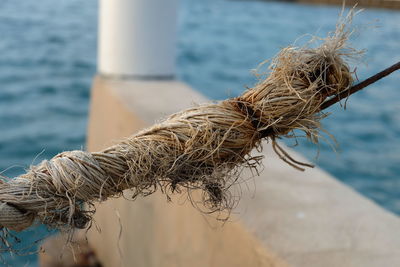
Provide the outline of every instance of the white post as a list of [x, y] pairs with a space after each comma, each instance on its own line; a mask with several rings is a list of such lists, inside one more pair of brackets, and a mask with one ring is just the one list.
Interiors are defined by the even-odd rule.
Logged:
[[175, 61], [177, 18], [177, 14], [178, 0], [100, 0], [99, 25], [98, 72], [102, 75], [116, 77], [139, 78], [150, 79], [169, 78], [174, 77], [175, 71]]

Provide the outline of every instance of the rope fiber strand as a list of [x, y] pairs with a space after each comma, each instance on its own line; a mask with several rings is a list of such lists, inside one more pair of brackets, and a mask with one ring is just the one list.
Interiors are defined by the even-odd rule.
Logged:
[[327, 116], [319, 110], [324, 101], [350, 88], [354, 80], [345, 59], [358, 55], [359, 52], [348, 47], [346, 42], [350, 33], [346, 28], [352, 16], [351, 11], [347, 18], [337, 25], [336, 31], [323, 40], [318, 48], [300, 47], [292, 47], [284, 48], [271, 63], [269, 76], [247, 91], [241, 96], [216, 103], [197, 106], [172, 115], [162, 122], [140, 132], [115, 145], [100, 152], [92, 153], [81, 151], [64, 152], [35, 166], [31, 166], [27, 173], [13, 179], [4, 179], [0, 184], [0, 226], [13, 230], [20, 231], [28, 227], [36, 221], [57, 228], [84, 228], [89, 227], [94, 210], [93, 202], [105, 200], [110, 197], [119, 197], [126, 188], [132, 190], [133, 197], [149, 195], [159, 189], [166, 194], [196, 190], [201, 190], [202, 194], [201, 202], [208, 212], [231, 210], [237, 200], [233, 197], [230, 188], [238, 181], [242, 168], [258, 168], [260, 157], [251, 157], [250, 152], [255, 148], [261, 149], [261, 140], [269, 137], [272, 141], [275, 149], [282, 159], [294, 166], [305, 165], [294, 160], [274, 142], [276, 138], [287, 135], [296, 129], [303, 130], [312, 142], [318, 142], [320, 120]]

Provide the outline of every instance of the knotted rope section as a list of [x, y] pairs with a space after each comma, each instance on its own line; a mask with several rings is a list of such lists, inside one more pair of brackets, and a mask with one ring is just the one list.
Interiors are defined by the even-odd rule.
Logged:
[[261, 148], [261, 140], [268, 137], [272, 140], [274, 149], [285, 161], [299, 168], [300, 163], [295, 161], [275, 142], [275, 138], [286, 135], [296, 129], [303, 130], [312, 141], [318, 141], [319, 121], [327, 115], [321, 112], [320, 107], [328, 98], [344, 92], [351, 86], [353, 79], [345, 58], [358, 53], [345, 45], [349, 34], [343, 23], [338, 25], [336, 31], [324, 40], [321, 46], [313, 49], [306, 47], [291, 47], [283, 49], [272, 62], [270, 75], [253, 88], [248, 90], [241, 96], [214, 104], [202, 105], [174, 114], [162, 122], [138, 133], [115, 145], [100, 152], [92, 153], [81, 151], [64, 152], [31, 168], [27, 173], [13, 179], [0, 182], [0, 226], [15, 230], [22, 230], [30, 226], [35, 220], [53, 227], [69, 227], [86, 228], [90, 222], [93, 211], [90, 207], [94, 201], [103, 201], [110, 197], [120, 196], [125, 189], [131, 189], [134, 196], [146, 196], [160, 189], [167, 194], [187, 190], [202, 189], [202, 202], [209, 211], [219, 211], [232, 208], [235, 202], [230, 193], [230, 187], [237, 181], [243, 167], [257, 168], [259, 157], [251, 157], [250, 152], [255, 148]]

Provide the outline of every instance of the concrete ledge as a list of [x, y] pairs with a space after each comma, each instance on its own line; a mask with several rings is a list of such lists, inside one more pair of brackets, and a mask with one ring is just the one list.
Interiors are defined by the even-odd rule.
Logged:
[[[281, 161], [271, 150], [269, 145], [265, 144], [264, 170], [261, 175], [247, 183], [249, 187], [243, 191], [243, 196], [235, 216], [223, 226], [212, 217], [201, 214], [178, 196], [169, 204], [164, 195], [158, 194], [131, 202], [121, 198], [99, 204], [95, 219], [100, 232], [93, 226], [89, 233], [89, 240], [100, 260], [106, 266], [145, 266], [297, 266], [400, 266], [400, 234], [400, 219], [381, 208], [331, 177], [321, 169], [311, 169], [303, 173], [293, 169]], [[92, 151], [101, 149], [172, 113], [190, 106], [194, 102], [199, 103], [208, 101], [189, 87], [177, 81], [127, 81], [109, 80], [97, 77], [93, 85], [87, 148]], [[242, 177], [251, 177], [248, 172]]]

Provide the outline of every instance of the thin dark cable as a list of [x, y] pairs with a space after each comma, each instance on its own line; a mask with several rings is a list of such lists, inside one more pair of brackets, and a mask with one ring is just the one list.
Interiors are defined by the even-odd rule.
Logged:
[[343, 99], [344, 99], [370, 85], [383, 78], [387, 76], [393, 72], [400, 69], [400, 62], [397, 62], [397, 63], [376, 74], [361, 82], [355, 85], [335, 96], [326, 101], [321, 105], [320, 109], [321, 111], [329, 107]]

